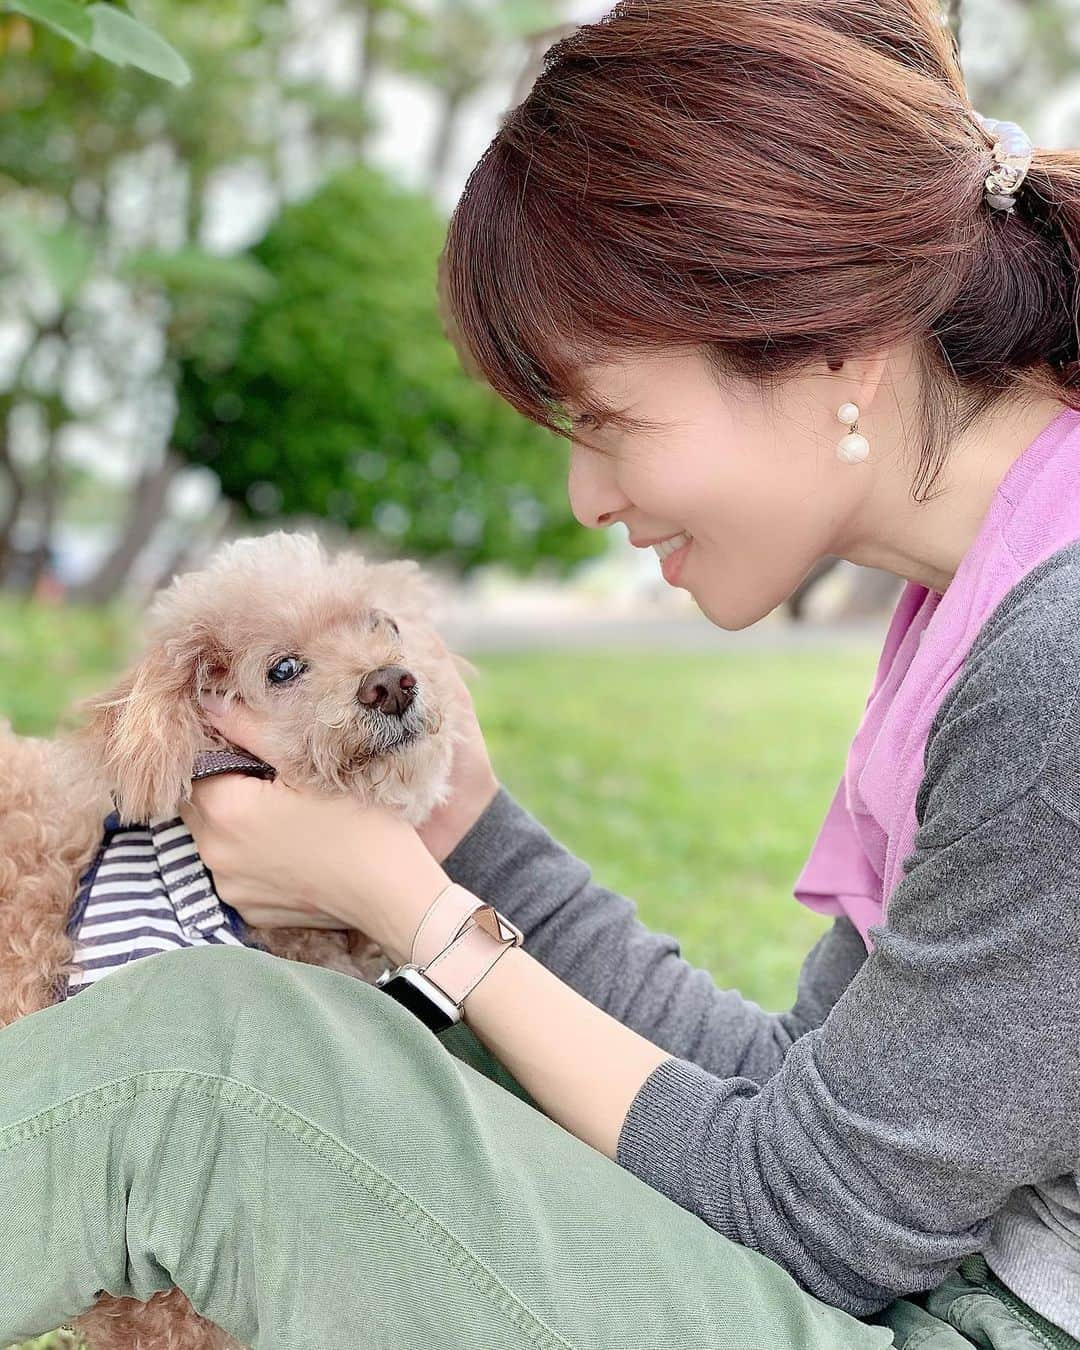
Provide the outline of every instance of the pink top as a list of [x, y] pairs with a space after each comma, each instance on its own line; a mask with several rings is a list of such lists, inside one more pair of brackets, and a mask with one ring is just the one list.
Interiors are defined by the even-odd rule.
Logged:
[[924, 772], [925, 747], [933, 719], [983, 625], [1009, 590], [1026, 574], [1058, 549], [1080, 538], [1080, 412], [1065, 407], [1009, 468], [998, 488], [976, 536], [944, 595], [912, 582], [905, 585], [890, 625], [865, 711], [848, 753], [845, 771], [808, 860], [795, 884], [797, 900], [824, 915], [847, 914], [872, 951], [869, 927], [884, 921], [888, 899], [904, 875], [900, 864], [912, 852], [916, 830], [915, 803]]

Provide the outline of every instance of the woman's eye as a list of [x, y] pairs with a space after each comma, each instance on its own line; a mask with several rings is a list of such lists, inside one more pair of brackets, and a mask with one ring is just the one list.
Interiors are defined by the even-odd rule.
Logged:
[[288, 657], [279, 661], [268, 670], [268, 682], [279, 685], [287, 684], [300, 676], [305, 671], [306, 667], [300, 659], [295, 657]]

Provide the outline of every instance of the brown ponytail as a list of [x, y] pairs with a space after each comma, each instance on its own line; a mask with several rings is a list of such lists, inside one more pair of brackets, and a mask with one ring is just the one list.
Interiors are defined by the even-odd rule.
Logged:
[[1023, 388], [1080, 409], [1080, 152], [1038, 150], [1012, 217], [985, 205], [983, 182], [992, 164], [990, 139], [974, 120], [950, 36], [929, 0], [623, 0], [606, 20], [580, 29], [553, 47], [531, 95], [510, 115], [473, 173], [450, 226], [442, 280], [451, 330], [466, 361], [523, 414], [566, 435], [565, 406], [586, 399], [580, 375], [584, 362], [653, 346], [705, 348], [718, 370], [766, 388], [821, 360], [862, 356], [898, 342], [915, 342], [923, 381], [922, 442], [916, 482], [936, 480], [951, 440], [1009, 391]]

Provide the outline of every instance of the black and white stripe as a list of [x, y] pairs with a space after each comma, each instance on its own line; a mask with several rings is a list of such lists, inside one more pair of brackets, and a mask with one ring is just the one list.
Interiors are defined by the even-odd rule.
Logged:
[[73, 959], [80, 969], [70, 977], [65, 996], [72, 996], [132, 960], [173, 949], [205, 944], [246, 945], [233, 929], [197, 851], [194, 841], [180, 817], [150, 822], [149, 826], [117, 829], [108, 836], [94, 870], [85, 880], [74, 913], [81, 911], [75, 931], [76, 946]]

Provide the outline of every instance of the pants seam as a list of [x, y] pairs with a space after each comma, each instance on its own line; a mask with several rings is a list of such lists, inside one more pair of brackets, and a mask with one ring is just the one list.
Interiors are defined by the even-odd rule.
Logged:
[[[169, 1090], [176, 1083], [142, 1084], [140, 1080], [158, 1078], [198, 1080], [195, 1091], [208, 1098], [214, 1098], [272, 1126], [337, 1167], [340, 1172], [361, 1185], [420, 1234], [432, 1249], [438, 1252], [457, 1273], [465, 1277], [525, 1334], [546, 1350], [575, 1349], [520, 1301], [496, 1275], [415, 1198], [326, 1130], [259, 1089], [231, 1077], [190, 1070], [147, 1070], [87, 1091], [0, 1131], [0, 1154], [11, 1150], [19, 1143], [42, 1136], [61, 1124], [96, 1114], [127, 1098]], [[228, 1085], [255, 1100], [264, 1110], [253, 1110], [246, 1104], [219, 1091]], [[315, 1134], [314, 1140], [292, 1127], [294, 1121]], [[4, 1139], [14, 1131], [21, 1131], [16, 1139]], [[43, 1128], [26, 1129], [40, 1122]]]
[[953, 1306], [958, 1309], [958, 1319], [955, 1325], [960, 1329], [959, 1319], [963, 1311], [968, 1309], [982, 1298], [989, 1298], [997, 1308], [1004, 1309], [1013, 1323], [1032, 1336], [1044, 1350], [1055, 1350], [1053, 1342], [1047, 1338], [1040, 1327], [1031, 1323], [1029, 1319], [1020, 1316], [1016, 1310], [998, 1296], [995, 1290], [979, 1282], [974, 1288], [957, 1295], [950, 1306], [950, 1313]]

